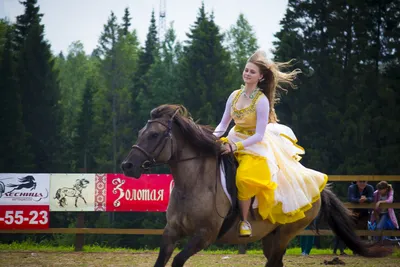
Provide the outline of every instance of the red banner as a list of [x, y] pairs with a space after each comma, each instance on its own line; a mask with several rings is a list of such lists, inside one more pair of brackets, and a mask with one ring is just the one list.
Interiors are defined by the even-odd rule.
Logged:
[[173, 187], [173, 180], [171, 175], [167, 174], [146, 174], [137, 179], [127, 177], [122, 174], [107, 174], [106, 194], [106, 211], [134, 211], [157, 212], [165, 212], [167, 208], [171, 191]]
[[45, 229], [49, 228], [49, 205], [5, 205], [0, 207], [0, 229]]

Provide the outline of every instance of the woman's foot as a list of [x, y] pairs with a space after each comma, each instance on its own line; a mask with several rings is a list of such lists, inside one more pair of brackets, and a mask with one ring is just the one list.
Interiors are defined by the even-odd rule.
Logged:
[[239, 225], [239, 236], [242, 237], [250, 237], [252, 235], [252, 231], [250, 223], [247, 221], [241, 221]]

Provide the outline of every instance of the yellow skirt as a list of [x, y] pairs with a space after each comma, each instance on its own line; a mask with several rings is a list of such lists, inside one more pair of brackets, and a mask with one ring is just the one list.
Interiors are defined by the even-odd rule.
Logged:
[[[261, 217], [268, 220], [272, 223], [277, 223], [281, 224], [292, 223], [305, 217], [305, 212], [311, 208], [313, 203], [319, 199], [319, 195], [315, 196], [311, 202], [306, 205], [288, 213], [284, 213], [283, 211], [281, 202], [275, 203], [275, 191], [277, 187], [277, 183], [272, 181], [270, 171], [266, 159], [263, 157], [242, 153], [236, 153], [235, 155], [239, 164], [236, 177], [236, 183], [238, 190], [238, 200], [246, 200], [250, 199], [254, 196], [256, 196], [258, 204], [258, 211]], [[321, 185], [320, 191], [322, 191], [326, 184], [326, 182]], [[289, 198], [292, 196], [286, 196]]]
[[[320, 198], [320, 194], [327, 184], [328, 179], [327, 175], [305, 167], [299, 162], [301, 158], [298, 154], [303, 154], [304, 150], [296, 144], [296, 140], [294, 135], [289, 128], [279, 125], [270, 125], [266, 133], [262, 142], [258, 143], [246, 149], [234, 153], [239, 164], [236, 177], [236, 183], [238, 190], [238, 200], [247, 200], [255, 196], [258, 204], [258, 211], [261, 217], [268, 220], [272, 223], [276, 223], [283, 224], [295, 222], [305, 217], [305, 212], [312, 208], [312, 204]], [[233, 128], [227, 138], [234, 142], [241, 141], [247, 138], [247, 134], [241, 133]]]

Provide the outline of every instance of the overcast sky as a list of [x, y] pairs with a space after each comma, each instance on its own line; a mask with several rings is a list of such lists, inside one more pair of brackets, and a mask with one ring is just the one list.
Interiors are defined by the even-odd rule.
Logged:
[[[57, 53], [61, 51], [66, 52], [70, 44], [74, 41], [80, 40], [84, 45], [85, 51], [90, 54], [96, 46], [100, 34], [112, 10], [120, 21], [126, 6], [131, 11], [132, 25], [137, 31], [140, 42], [144, 44], [150, 21], [151, 12], [153, 8], [158, 22], [160, 0], [38, 0], [40, 11], [44, 15], [42, 21], [45, 26], [45, 36], [51, 44], [53, 52]], [[243, 13], [253, 27], [260, 46], [270, 55], [269, 51], [272, 47], [273, 35], [280, 29], [279, 22], [283, 18], [287, 4], [287, 0], [252, 0], [248, 1], [232, 0], [203, 0], [207, 12], [214, 11], [216, 24], [224, 31], [234, 24], [239, 14]], [[194, 23], [202, 0], [166, 0], [166, 15], [167, 27], [172, 20], [180, 42], [185, 39], [190, 26]], [[25, 10], [18, 0], [0, 0], [0, 18], [8, 17], [12, 21]]]

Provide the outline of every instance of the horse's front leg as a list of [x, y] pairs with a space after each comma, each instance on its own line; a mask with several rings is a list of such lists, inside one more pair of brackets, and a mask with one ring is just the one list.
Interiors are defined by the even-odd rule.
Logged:
[[195, 234], [188, 242], [187, 244], [181, 252], [176, 255], [173, 261], [172, 266], [173, 267], [179, 267], [184, 266], [184, 264], [190, 257], [203, 249], [207, 247], [215, 241], [217, 234], [213, 232], [210, 228], [214, 228], [212, 227], [208, 228], [200, 228]]
[[85, 199], [81, 194], [80, 196], [83, 200], [86, 205], [87, 203]]
[[77, 207], [77, 203], [78, 199], [79, 196], [76, 196], [75, 199], [75, 207]]
[[164, 230], [162, 237], [162, 242], [159, 253], [158, 257], [154, 266], [157, 267], [165, 267], [172, 254], [176, 246], [177, 241], [179, 241], [182, 237], [181, 231], [177, 229], [175, 229], [169, 225], [167, 224]]

